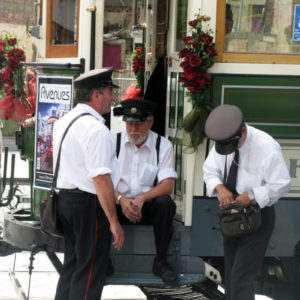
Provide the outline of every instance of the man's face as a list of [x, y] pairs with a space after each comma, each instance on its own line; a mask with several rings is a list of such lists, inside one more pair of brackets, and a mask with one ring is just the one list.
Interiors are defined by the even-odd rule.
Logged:
[[245, 126], [243, 126], [242, 131], [242, 135], [240, 139], [239, 138], [238, 149], [242, 147], [241, 146], [244, 144], [247, 134], [247, 130]]
[[103, 99], [101, 100], [103, 101], [99, 101], [99, 108], [100, 114], [104, 114], [110, 112], [111, 107], [111, 103], [116, 100], [116, 96], [113, 94], [112, 89], [112, 88], [107, 87], [105, 88], [104, 89], [103, 94], [100, 94], [98, 91], [98, 97]]
[[126, 122], [126, 129], [128, 134], [129, 140], [137, 146], [139, 146], [143, 144], [147, 138], [148, 137], [148, 133], [153, 124], [153, 116], [150, 120], [146, 120], [142, 122]]

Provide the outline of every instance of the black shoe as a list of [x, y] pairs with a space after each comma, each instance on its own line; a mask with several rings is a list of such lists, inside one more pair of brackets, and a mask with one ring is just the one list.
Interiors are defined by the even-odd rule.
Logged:
[[106, 276], [109, 276], [113, 274], [114, 272], [114, 267], [110, 258], [109, 257], [108, 261], [106, 273]]
[[167, 285], [174, 286], [178, 286], [180, 281], [178, 276], [174, 271], [170, 265], [165, 261], [167, 260], [158, 260], [160, 261], [154, 260], [152, 271], [154, 275], [159, 276]]

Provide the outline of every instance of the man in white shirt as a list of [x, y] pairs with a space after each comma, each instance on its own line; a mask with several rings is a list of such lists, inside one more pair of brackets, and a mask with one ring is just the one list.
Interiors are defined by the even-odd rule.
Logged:
[[[284, 161], [279, 144], [268, 134], [244, 123], [242, 111], [238, 107], [231, 105], [221, 105], [213, 110], [206, 121], [205, 128], [206, 135], [216, 142], [209, 154], [203, 166], [204, 179], [209, 197], [217, 195], [222, 208], [232, 202], [239, 204], [248, 204], [252, 203], [261, 207], [262, 225], [256, 232], [238, 238], [224, 238], [225, 276], [226, 300], [254, 300], [255, 296], [253, 284], [255, 277], [259, 271], [263, 261], [267, 246], [273, 230], [275, 221], [275, 214], [273, 205], [289, 190], [290, 182], [289, 173]], [[234, 187], [229, 180], [231, 169], [235, 165], [237, 170]]]
[[159, 136], [150, 130], [154, 122], [153, 113], [155, 105], [151, 101], [136, 99], [129, 99], [121, 102], [123, 109], [123, 119], [126, 123], [126, 131], [119, 135], [120, 139], [117, 143], [117, 147], [118, 159], [120, 167], [121, 178], [116, 190], [116, 197], [118, 214], [121, 224], [144, 224], [153, 225], [156, 248], [156, 257], [155, 257], [152, 270], [155, 275], [161, 277], [164, 282], [169, 285], [178, 285], [179, 279], [177, 275], [168, 263], [166, 259], [168, 246], [172, 232], [176, 206], [170, 195], [173, 190], [174, 181], [177, 177], [174, 167], [173, 146], [166, 138]]
[[62, 137], [67, 127], [73, 119], [82, 114], [86, 114], [74, 122], [67, 133], [61, 147], [61, 154], [57, 182], [57, 186], [60, 190], [58, 202], [58, 215], [63, 228], [65, 245], [63, 266], [57, 286], [55, 300], [91, 300], [100, 299], [108, 268], [109, 254], [111, 242], [111, 233], [113, 237], [113, 246], [118, 250], [122, 247], [124, 240], [124, 233], [117, 217], [115, 202], [114, 189], [120, 178], [117, 160], [115, 153], [115, 140], [113, 136], [105, 125], [102, 115], [110, 111], [111, 102], [116, 99], [111, 90], [116, 87], [111, 81], [112, 68], [107, 69], [98, 69], [87, 72], [76, 79], [77, 89], [76, 99], [78, 103], [76, 107], [55, 123], [53, 132], [54, 166], [56, 165], [59, 150]]

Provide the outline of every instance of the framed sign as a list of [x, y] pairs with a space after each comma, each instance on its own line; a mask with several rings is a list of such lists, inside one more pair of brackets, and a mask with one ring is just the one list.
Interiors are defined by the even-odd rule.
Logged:
[[293, 35], [293, 40], [296, 41], [300, 41], [300, 5], [295, 5], [294, 14], [294, 18]]
[[51, 188], [53, 176], [53, 149], [52, 136], [54, 123], [71, 110], [73, 101], [73, 77], [43, 76], [37, 76], [37, 95], [36, 116], [35, 139], [34, 171], [34, 187], [47, 190]]

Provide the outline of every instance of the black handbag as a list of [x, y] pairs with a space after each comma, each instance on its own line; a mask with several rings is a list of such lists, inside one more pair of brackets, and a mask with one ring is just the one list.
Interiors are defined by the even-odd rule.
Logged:
[[42, 232], [48, 235], [55, 237], [63, 237], [63, 232], [61, 226], [60, 226], [57, 214], [57, 205], [58, 195], [55, 190], [55, 189], [52, 188], [47, 194], [46, 201], [41, 203], [40, 206], [40, 219], [41, 225], [40, 227]]
[[258, 205], [248, 204], [250, 205], [240, 205], [235, 203], [231, 203], [219, 211], [218, 214], [220, 222], [221, 231], [224, 237], [235, 238], [243, 236], [256, 231], [261, 225], [261, 211]]
[[40, 228], [42, 232], [53, 237], [63, 237], [63, 231], [59, 221], [57, 209], [58, 194], [56, 191], [56, 186], [59, 167], [62, 143], [69, 129], [74, 122], [79, 118], [85, 115], [91, 115], [88, 113], [83, 113], [74, 118], [70, 123], [63, 134], [59, 149], [57, 161], [53, 178], [51, 190], [47, 194], [46, 200], [40, 204], [40, 224], [41, 222]]

